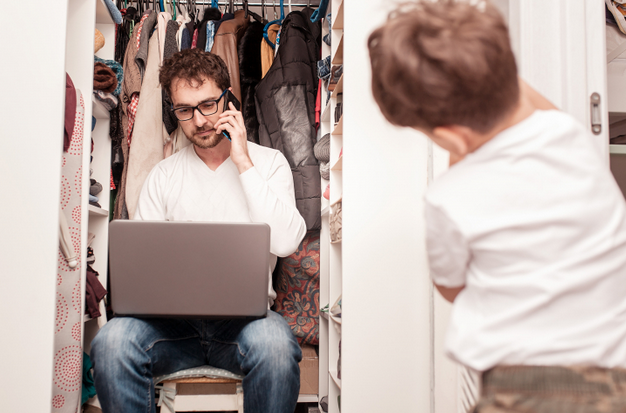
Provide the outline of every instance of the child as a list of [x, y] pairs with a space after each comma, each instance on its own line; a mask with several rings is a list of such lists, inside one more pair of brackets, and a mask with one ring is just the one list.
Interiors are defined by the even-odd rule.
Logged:
[[505, 21], [495, 8], [486, 1], [477, 6], [446, 0], [405, 5], [390, 15], [388, 22], [371, 34], [369, 41], [373, 94], [384, 116], [393, 124], [418, 129], [459, 160], [428, 189], [425, 200], [428, 253], [432, 280], [443, 296], [454, 304], [446, 342], [447, 353], [456, 361], [483, 373], [483, 392], [475, 412], [597, 412], [626, 411], [626, 263], [626, 209], [624, 199], [590, 133], [571, 116], [558, 110], [518, 78]]

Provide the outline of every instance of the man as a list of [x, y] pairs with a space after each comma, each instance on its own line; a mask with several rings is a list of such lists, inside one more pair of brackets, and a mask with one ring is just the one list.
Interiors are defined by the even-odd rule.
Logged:
[[420, 130], [459, 161], [429, 187], [425, 201], [427, 244], [431, 276], [441, 294], [454, 304], [446, 341], [446, 352], [460, 363], [482, 372], [482, 395], [475, 412], [626, 412], [626, 209], [624, 199], [592, 135], [571, 116], [558, 110], [518, 78], [505, 20], [489, 2], [444, 1], [420, 1], [393, 12], [388, 22], [369, 36], [374, 96], [386, 118], [392, 123]]
[[[227, 68], [221, 57], [196, 49], [181, 51], [164, 63], [160, 71], [160, 82], [171, 98], [174, 113], [191, 145], [159, 163], [150, 173], [141, 192], [135, 218], [142, 220], [181, 220], [239, 222], [266, 222], [271, 228], [270, 248], [272, 268], [268, 269], [270, 278], [277, 256], [286, 256], [295, 251], [306, 233], [305, 222], [296, 209], [293, 183], [290, 167], [281, 152], [248, 142], [242, 116], [231, 103], [227, 108], [224, 101], [231, 84]], [[96, 388], [104, 413], [155, 412], [153, 377], [201, 365], [210, 365], [244, 375], [244, 408], [247, 413], [293, 413], [298, 398], [300, 349], [287, 323], [276, 313], [269, 310], [267, 317], [253, 321], [114, 318], [101, 329], [92, 344]], [[270, 281], [269, 304], [276, 296]], [[225, 138], [223, 132], [228, 133], [230, 140]]]

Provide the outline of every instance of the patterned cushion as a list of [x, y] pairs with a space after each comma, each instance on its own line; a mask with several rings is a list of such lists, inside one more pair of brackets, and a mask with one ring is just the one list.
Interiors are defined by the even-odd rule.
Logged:
[[154, 378], [154, 383], [157, 384], [169, 380], [187, 378], [198, 377], [221, 378], [233, 379], [238, 380], [242, 380], [244, 376], [237, 375], [227, 370], [217, 368], [206, 365], [205, 366], [201, 366], [183, 370], [170, 374], [157, 377]]
[[295, 253], [279, 260], [274, 285], [277, 295], [274, 306], [275, 311], [282, 315], [288, 323], [299, 342], [314, 345], [319, 344], [319, 327], [318, 323], [319, 313], [319, 297], [320, 235], [319, 231], [312, 231], [307, 234]]

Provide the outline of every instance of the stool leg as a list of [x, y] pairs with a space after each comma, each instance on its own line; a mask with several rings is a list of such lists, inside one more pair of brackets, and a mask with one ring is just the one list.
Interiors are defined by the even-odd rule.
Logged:
[[177, 384], [172, 382], [164, 382], [163, 385], [165, 391], [170, 390], [174, 395], [174, 399], [172, 400], [171, 401], [172, 409], [170, 409], [170, 403], [164, 403], [161, 407], [161, 413], [175, 413], [175, 398], [177, 393]]
[[243, 391], [242, 384], [238, 382], [236, 391], [238, 404], [238, 413], [244, 413], [243, 404]]

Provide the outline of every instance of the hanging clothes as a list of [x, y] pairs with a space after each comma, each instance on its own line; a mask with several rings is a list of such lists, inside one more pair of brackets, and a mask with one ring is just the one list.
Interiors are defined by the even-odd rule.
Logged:
[[297, 206], [307, 225], [307, 230], [319, 229], [321, 225], [321, 188], [318, 162], [314, 155], [313, 147], [316, 142], [315, 109], [318, 81], [315, 69], [320, 53], [320, 24], [310, 22], [312, 9], [307, 8], [302, 11], [295, 11], [289, 14], [282, 24], [281, 46], [271, 68], [256, 88], [256, 105], [259, 124], [259, 138], [261, 144], [281, 151], [290, 163], [293, 175]]
[[[178, 31], [178, 23], [170, 19], [167, 23], [167, 28], [165, 38], [165, 43], [163, 61], [167, 60], [179, 50], [178, 47], [176, 38]], [[162, 118], [168, 135], [175, 131], [178, 126], [178, 122], [171, 109], [172, 104], [166, 91], [163, 88], [162, 93]]]
[[147, 62], [148, 54], [149, 40], [152, 34], [153, 30], [157, 23], [158, 13], [154, 12], [150, 11], [150, 12], [144, 21], [142, 27], [139, 28], [140, 32], [140, 40], [135, 60], [141, 77], [141, 81], [143, 81]]
[[240, 79], [239, 66], [238, 50], [237, 46], [244, 34], [249, 22], [245, 15], [245, 10], [238, 10], [235, 14], [232, 20], [222, 21], [216, 33], [212, 50], [213, 53], [221, 57], [225, 62], [229, 72], [231, 82], [232, 92], [239, 101], [241, 101]]
[[240, 75], [242, 104], [241, 109], [247, 134], [247, 139], [252, 142], [259, 144], [258, 129], [259, 126], [256, 114], [255, 97], [255, 89], [262, 77], [261, 52], [261, 42], [263, 42], [263, 31], [264, 25], [257, 21], [253, 21], [246, 30], [238, 46], [239, 65]]
[[[263, 41], [261, 45], [262, 78], [266, 75], [273, 63], [275, 55], [274, 50], [266, 41]], [[268, 38], [275, 46], [276, 40], [280, 26], [277, 24], [273, 24], [269, 26], [267, 33]]]
[[210, 21], [218, 21], [222, 18], [222, 14], [219, 9], [211, 7], [207, 7], [204, 12], [203, 17], [197, 26], [198, 31], [197, 36], [197, 43], [195, 47], [203, 49], [205, 48], [207, 39], [206, 36], [207, 23]]
[[163, 147], [169, 136], [163, 123], [162, 114], [162, 94], [158, 76], [159, 68], [161, 64], [159, 33], [158, 30], [151, 36], [149, 44], [148, 61], [145, 77], [141, 87], [140, 99], [138, 104], [128, 165], [127, 171], [125, 190], [126, 207], [128, 212], [129, 219], [133, 218], [140, 192], [147, 175], [158, 162], [163, 159]]
[[76, 91], [72, 80], [66, 72], [66, 93], [65, 106], [64, 129], [64, 136], [63, 151], [66, 153], [70, 145], [71, 140], [74, 127], [76, 112]]
[[128, 170], [129, 146], [132, 139], [132, 133], [137, 105], [139, 100], [139, 95], [141, 88], [141, 74], [138, 66], [136, 62], [136, 56], [141, 44], [141, 36], [143, 24], [146, 20], [154, 11], [148, 10], [142, 17], [139, 23], [135, 26], [135, 30], [131, 35], [131, 40], [128, 45], [126, 51], [123, 68], [125, 77], [123, 83], [121, 99], [122, 117], [122, 127], [124, 136], [121, 145], [124, 158], [124, 167], [117, 194], [113, 218], [116, 219], [128, 219], [125, 201], [125, 190], [126, 178]]

